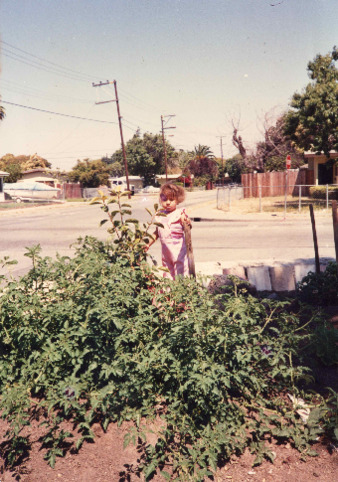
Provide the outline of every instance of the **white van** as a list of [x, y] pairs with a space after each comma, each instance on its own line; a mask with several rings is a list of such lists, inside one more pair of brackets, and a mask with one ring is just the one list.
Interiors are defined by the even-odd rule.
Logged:
[[[120, 178], [109, 178], [110, 186], [112, 190], [119, 191], [126, 191], [128, 190], [126, 181]], [[133, 196], [135, 192], [135, 186], [129, 183], [130, 190], [132, 194]]]

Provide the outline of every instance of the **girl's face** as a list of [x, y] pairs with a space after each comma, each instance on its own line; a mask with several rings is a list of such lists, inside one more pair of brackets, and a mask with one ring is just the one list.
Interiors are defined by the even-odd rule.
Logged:
[[166, 211], [171, 212], [175, 210], [177, 206], [177, 200], [168, 198], [166, 195], [162, 194], [160, 196], [160, 201], [162, 206]]

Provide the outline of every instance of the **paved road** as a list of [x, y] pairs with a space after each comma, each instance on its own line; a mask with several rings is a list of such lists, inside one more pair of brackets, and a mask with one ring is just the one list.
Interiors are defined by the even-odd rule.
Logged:
[[[192, 234], [196, 266], [201, 269], [209, 263], [219, 262], [232, 264], [237, 262], [272, 261], [293, 261], [297, 259], [314, 258], [312, 234], [309, 217], [293, 215], [284, 220], [281, 215], [275, 217], [271, 215], [237, 216], [219, 212], [211, 201], [215, 199], [215, 191], [189, 193], [185, 204], [190, 215], [215, 220], [194, 223]], [[19, 264], [12, 271], [15, 276], [21, 275], [30, 268], [30, 260], [24, 256], [25, 247], [40, 243], [43, 255], [54, 256], [57, 251], [62, 255], [71, 255], [74, 249], [69, 247], [79, 236], [90, 235], [103, 239], [107, 238], [106, 225], [99, 228], [99, 223], [105, 216], [98, 206], [91, 206], [83, 203], [79, 204], [67, 205], [20, 210], [0, 214], [0, 258], [6, 255], [18, 260]], [[335, 257], [331, 216], [320, 216], [317, 220], [318, 239], [321, 257]], [[133, 208], [133, 216], [143, 220], [147, 219], [145, 208], [151, 208], [157, 198], [153, 196], [135, 196], [131, 201]], [[156, 242], [149, 252], [159, 261], [160, 259], [160, 245]]]

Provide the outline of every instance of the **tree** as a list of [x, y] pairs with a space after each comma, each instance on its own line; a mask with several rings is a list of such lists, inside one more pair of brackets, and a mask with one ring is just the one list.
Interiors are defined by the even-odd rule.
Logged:
[[218, 177], [218, 166], [214, 155], [209, 147], [204, 145], [195, 146], [194, 151], [191, 153], [193, 157], [187, 165], [189, 172], [193, 174], [196, 178], [204, 177], [208, 180], [212, 180]]
[[0, 106], [0, 121], [4, 119], [6, 115], [5, 110], [3, 106]]
[[13, 183], [18, 181], [22, 176], [22, 168], [20, 162], [15, 158], [13, 154], [7, 154], [1, 158], [0, 161], [0, 170], [2, 170], [9, 173], [9, 177], [6, 177], [6, 182], [9, 183]]
[[40, 168], [44, 169], [48, 169], [52, 167], [52, 164], [47, 160], [46, 159], [39, 156], [38, 156], [36, 152], [35, 154], [28, 156], [17, 156], [17, 158], [21, 164], [23, 170], [38, 169]]
[[241, 174], [247, 172], [248, 172], [248, 167], [247, 169], [245, 165], [242, 157], [239, 153], [231, 158], [226, 160], [225, 163], [225, 171], [229, 176], [232, 182], [237, 183], [241, 183]]
[[85, 159], [82, 161], [78, 159], [76, 166], [69, 172], [68, 176], [70, 181], [75, 182], [79, 182], [85, 187], [98, 187], [101, 185], [108, 185], [108, 180], [110, 176], [110, 167], [101, 160], [93, 160]]
[[188, 171], [187, 167], [189, 163], [193, 157], [193, 153], [189, 152], [191, 151], [186, 151], [180, 148], [177, 154], [177, 166], [184, 174], [187, 170]]
[[1, 169], [9, 173], [11, 175], [5, 180], [8, 182], [15, 182], [21, 178], [23, 171], [27, 170], [40, 168], [47, 169], [51, 167], [51, 163], [47, 160], [35, 154], [29, 156], [27, 155], [21, 155], [15, 156], [9, 153], [0, 158], [0, 169]]
[[285, 160], [287, 155], [291, 155], [293, 167], [298, 167], [304, 163], [302, 154], [286, 135], [285, 130], [286, 115], [283, 114], [276, 117], [271, 110], [271, 112], [266, 113], [262, 121], [263, 133], [263, 140], [257, 143], [254, 150], [250, 152], [246, 149], [242, 138], [238, 133], [238, 127], [233, 122], [233, 136], [232, 140], [233, 144], [238, 150], [242, 160], [241, 165], [248, 172], [253, 170], [258, 172], [275, 171], [280, 171], [285, 169]]
[[[128, 172], [132, 175], [138, 175], [144, 178], [145, 184], [149, 185], [154, 183], [156, 174], [162, 174], [165, 172], [164, 159], [164, 153], [162, 137], [158, 134], [154, 135], [150, 133], [145, 133], [142, 138], [138, 132], [126, 143], [125, 147], [128, 164]], [[113, 169], [119, 170], [124, 165], [123, 160], [122, 150], [120, 149], [113, 154], [110, 161], [109, 166]], [[167, 157], [169, 169], [173, 167], [177, 164], [177, 154], [169, 142], [165, 140], [166, 144]], [[124, 166], [123, 171], [124, 174]]]
[[324, 56], [318, 54], [314, 60], [309, 62], [307, 68], [309, 77], [312, 81], [306, 87], [302, 93], [294, 93], [290, 104], [291, 108], [286, 117], [285, 128], [285, 132], [290, 138], [295, 145], [304, 150], [310, 150], [317, 153], [324, 152], [328, 158], [331, 150], [338, 150], [338, 71], [335, 63], [338, 59], [338, 52], [335, 46], [332, 52]]

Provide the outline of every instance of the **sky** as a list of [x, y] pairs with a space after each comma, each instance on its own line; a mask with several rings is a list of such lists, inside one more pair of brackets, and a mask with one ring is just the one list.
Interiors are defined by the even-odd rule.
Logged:
[[123, 126], [124, 142], [128, 141], [139, 127], [141, 132], [161, 133], [161, 115], [165, 116], [166, 127], [176, 127], [165, 131], [168, 141], [177, 149], [192, 150], [199, 144], [209, 146], [216, 156], [220, 158], [222, 142], [224, 158], [238, 153], [231, 142], [232, 122], [237, 126], [246, 146], [251, 149], [262, 137], [262, 123], [266, 114], [272, 119], [287, 109], [293, 94], [302, 90], [308, 82], [307, 63], [318, 54], [327, 54], [337, 43], [338, 0], [27, 0], [2, 0], [0, 4], [0, 104], [6, 108], [6, 117], [0, 124], [0, 154], [37, 154], [49, 160], [54, 168], [70, 171], [78, 159], [97, 159], [115, 152], [121, 145], [116, 102], [98, 103], [116, 99], [112, 83], [98, 88], [91, 84], [116, 80]]

